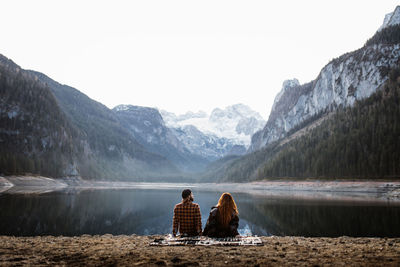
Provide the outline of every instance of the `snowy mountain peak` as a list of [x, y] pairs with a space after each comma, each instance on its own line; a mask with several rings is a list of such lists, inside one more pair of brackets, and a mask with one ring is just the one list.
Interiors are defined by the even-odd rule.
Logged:
[[195, 113], [191, 112], [188, 112], [182, 115], [178, 115], [165, 111], [160, 111], [168, 127], [181, 128], [188, 125], [193, 125], [203, 133], [210, 134], [223, 138], [231, 139], [236, 144], [248, 146], [250, 143], [251, 135], [263, 127], [266, 123], [260, 114], [244, 104], [234, 104], [223, 109], [219, 108], [214, 109], [209, 116], [204, 112], [200, 111]]
[[395, 10], [393, 10], [395, 11], [385, 15], [384, 21], [382, 25], [378, 30], [379, 31], [389, 26], [400, 24], [400, 6], [397, 6]]
[[220, 118], [225, 117], [229, 119], [243, 118], [247, 118], [254, 117], [259, 120], [263, 120], [263, 119], [259, 113], [254, 111], [249, 107], [243, 104], [236, 104], [227, 107], [223, 110], [219, 108], [214, 109], [211, 114], [209, 119], [213, 121], [216, 118]]
[[208, 118], [208, 114], [206, 112], [202, 111], [195, 112], [189, 111], [184, 114], [177, 115], [171, 112], [170, 112], [163, 110], [159, 110], [159, 111], [162, 116], [164, 120], [167, 124], [172, 125], [176, 124], [177, 122], [184, 121], [189, 119], [204, 118]]

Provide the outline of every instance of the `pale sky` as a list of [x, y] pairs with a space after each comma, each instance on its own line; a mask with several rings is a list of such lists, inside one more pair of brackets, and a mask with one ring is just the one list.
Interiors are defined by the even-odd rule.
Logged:
[[321, 68], [334, 58], [359, 48], [373, 35], [382, 23], [385, 15], [393, 11], [400, 1], [386, 0], [344, 0], [326, 1], [322, 0], [230, 1], [166, 1], [82, 1], [39, 1], [2, 0], [0, 4], [1, 16], [0, 53], [11, 59], [23, 68], [42, 72], [59, 82], [73, 87], [111, 108], [119, 104], [128, 104], [155, 107], [179, 114], [188, 111], [202, 110], [209, 112], [216, 107], [222, 108], [237, 103], [247, 104], [267, 119], [276, 94], [280, 91], [284, 79], [297, 78], [303, 84], [316, 78]]

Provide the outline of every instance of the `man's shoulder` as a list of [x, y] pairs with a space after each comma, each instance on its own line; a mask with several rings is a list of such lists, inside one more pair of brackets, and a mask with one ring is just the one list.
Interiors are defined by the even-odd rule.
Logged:
[[174, 208], [177, 209], [175, 208], [179, 208], [183, 206], [183, 203], [181, 202], [177, 204], [176, 204]]
[[200, 207], [199, 204], [195, 203], [192, 202], [191, 205], [195, 207], [199, 207], [198, 208]]

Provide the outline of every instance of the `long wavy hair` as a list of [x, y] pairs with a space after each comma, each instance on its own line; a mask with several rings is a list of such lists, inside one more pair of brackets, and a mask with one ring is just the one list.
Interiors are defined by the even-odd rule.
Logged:
[[233, 215], [238, 215], [239, 213], [235, 202], [233, 198], [230, 193], [224, 192], [221, 196], [218, 202], [217, 206], [220, 214], [219, 219], [222, 226], [226, 227], [228, 226]]

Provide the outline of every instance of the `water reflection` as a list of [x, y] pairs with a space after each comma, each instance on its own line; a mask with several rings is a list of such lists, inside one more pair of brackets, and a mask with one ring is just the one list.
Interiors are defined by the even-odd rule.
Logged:
[[[97, 190], [77, 192], [60, 192], [37, 195], [20, 195], [6, 194], [0, 195], [0, 234], [5, 235], [27, 236], [34, 235], [66, 235], [70, 236], [85, 234], [165, 234], [171, 232], [173, 206], [180, 201], [180, 189], [156, 190], [131, 189], [129, 190]], [[237, 193], [233, 195], [237, 203], [240, 214], [240, 222], [239, 229], [241, 234], [249, 233], [261, 235], [339, 236], [344, 235], [353, 236], [400, 236], [400, 231], [398, 227], [400, 220], [400, 206], [396, 205], [368, 202], [317, 201], [293, 199], [276, 199]], [[201, 205], [202, 221], [204, 227], [211, 206], [215, 205], [220, 195], [220, 192], [194, 191], [195, 201]]]
[[276, 199], [252, 198], [252, 201], [241, 202], [241, 215], [255, 225], [259, 226], [264, 230], [258, 233], [258, 229], [253, 229], [254, 234], [263, 234], [267, 232], [272, 235], [311, 236], [319, 237], [324, 236], [328, 237], [347, 236], [361, 237], [364, 236], [372, 237], [376, 236], [383, 237], [400, 237], [400, 231], [399, 225], [400, 221], [400, 205], [389, 202], [385, 204], [381, 202], [362, 202], [318, 201], [295, 199]]

